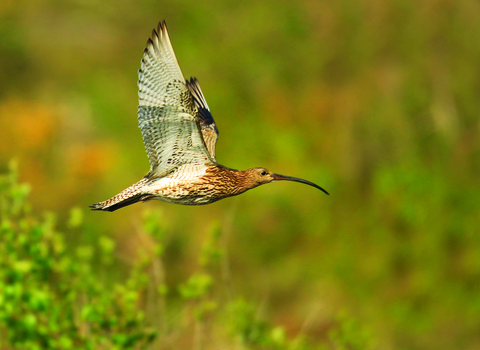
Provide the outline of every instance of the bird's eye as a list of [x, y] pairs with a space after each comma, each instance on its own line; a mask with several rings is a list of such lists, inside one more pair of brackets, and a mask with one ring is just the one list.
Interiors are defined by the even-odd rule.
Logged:
[[262, 171], [261, 174], [263, 176], [267, 175], [267, 172], [266, 171]]

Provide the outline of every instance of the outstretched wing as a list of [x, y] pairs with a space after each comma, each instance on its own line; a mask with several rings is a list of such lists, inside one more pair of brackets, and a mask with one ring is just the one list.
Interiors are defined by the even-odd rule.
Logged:
[[169, 39], [165, 22], [158, 24], [158, 30], [152, 32], [152, 38], [148, 40], [139, 71], [139, 96], [138, 119], [150, 165], [150, 171], [149, 176], [164, 176], [180, 166], [188, 164], [195, 168], [204, 167], [207, 162], [214, 162], [207, 149], [201, 131], [201, 120], [198, 115], [198, 110], [193, 97], [185, 82]]
[[186, 84], [192, 95], [194, 99], [195, 104], [198, 110], [198, 116], [200, 120], [201, 132], [207, 148], [209, 152], [212, 159], [216, 160], [215, 153], [215, 148], [219, 133], [212, 115], [209, 109], [208, 105], [200, 87], [198, 80], [196, 78], [192, 78], [186, 81]]

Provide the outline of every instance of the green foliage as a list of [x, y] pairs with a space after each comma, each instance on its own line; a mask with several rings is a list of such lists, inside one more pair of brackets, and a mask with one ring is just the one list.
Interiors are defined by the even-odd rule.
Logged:
[[212, 279], [210, 275], [203, 273], [198, 273], [191, 276], [187, 282], [179, 286], [179, 291], [182, 296], [186, 299], [195, 299], [203, 297], [207, 292], [210, 288], [212, 284]]
[[329, 330], [329, 340], [334, 349], [341, 350], [360, 350], [373, 349], [372, 337], [354, 318], [347, 316], [345, 312], [338, 314], [337, 320], [338, 326]]
[[[292, 339], [287, 338], [285, 329], [281, 326], [273, 326], [261, 318], [258, 307], [242, 298], [238, 298], [227, 305], [227, 311], [228, 323], [231, 334], [235, 335], [238, 341], [244, 348], [249, 349], [289, 350], [299, 350], [326, 349], [333, 345], [333, 349], [344, 349], [340, 344], [332, 342], [315, 342], [309, 341], [305, 334], [299, 334]], [[369, 349], [366, 346], [360, 349]]]
[[210, 230], [210, 234], [207, 238], [203, 245], [200, 257], [200, 264], [205, 267], [214, 266], [219, 264], [221, 259], [225, 253], [221, 246], [222, 230], [219, 224], [215, 223]]
[[[55, 218], [54, 214], [47, 214], [40, 220], [31, 215], [27, 200], [28, 186], [17, 183], [15, 172], [0, 176], [0, 218], [0, 319], [11, 347], [21, 349], [142, 349], [154, 339], [155, 333], [146, 326], [144, 315], [138, 307], [140, 294], [142, 287], [138, 278], [128, 284], [116, 283], [112, 285], [100, 278], [94, 271], [103, 265], [93, 267], [92, 258], [97, 251], [101, 252], [103, 263], [111, 262], [114, 244], [110, 238], [100, 236], [98, 247], [86, 246], [77, 247], [74, 254], [68, 251], [62, 234], [56, 230]], [[68, 222], [70, 227], [77, 227], [81, 225], [81, 210], [74, 209]]]
[[[57, 231], [55, 215], [51, 213], [45, 215], [41, 220], [32, 215], [28, 203], [29, 186], [18, 184], [15, 171], [0, 176], [0, 239], [0, 327], [6, 335], [5, 344], [15, 349], [156, 349], [174, 334], [190, 332], [188, 324], [192, 324], [203, 333], [194, 333], [193, 341], [198, 347], [215, 348], [215, 343], [207, 342], [205, 334], [225, 334], [228, 343], [241, 345], [243, 349], [307, 350], [315, 348], [302, 333], [289, 340], [283, 327], [271, 325], [260, 317], [258, 306], [240, 297], [231, 294], [222, 297], [218, 291], [229, 286], [226, 280], [214, 277], [224, 262], [225, 252], [222, 246], [222, 230], [218, 224], [211, 227], [199, 256], [200, 268], [178, 286], [179, 302], [168, 303], [169, 287], [155, 270], [161, 267], [162, 248], [166, 238], [166, 231], [157, 213], [145, 212], [142, 226], [144, 239], [152, 243], [148, 249], [141, 249], [142, 256], [130, 269], [125, 281], [104, 277], [110, 267], [119, 263], [115, 258], [116, 242], [109, 237], [99, 236], [97, 244], [76, 246], [72, 252], [64, 239], [64, 233]], [[361, 336], [353, 343], [354, 331], [346, 319], [337, 332], [332, 333], [332, 345], [341, 350], [345, 344], [363, 344], [369, 339]], [[82, 228], [82, 211], [74, 207], [67, 221], [68, 230]], [[178, 306], [189, 315], [187, 324], [178, 323], [168, 317]]]
[[269, 342], [268, 324], [258, 318], [256, 307], [242, 299], [239, 299], [229, 304], [229, 312], [231, 319], [230, 323], [233, 334], [237, 334], [243, 344], [247, 345], [256, 346], [267, 345]]

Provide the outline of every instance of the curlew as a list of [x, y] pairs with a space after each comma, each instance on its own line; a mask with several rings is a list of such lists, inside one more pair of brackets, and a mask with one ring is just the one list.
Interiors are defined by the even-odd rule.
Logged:
[[197, 79], [193, 78], [185, 81], [173, 50], [168, 34], [166, 25], [163, 21], [153, 33], [144, 50], [138, 81], [139, 96], [138, 119], [150, 165], [150, 170], [144, 178], [108, 200], [91, 205], [92, 210], [112, 211], [140, 201], [156, 199], [178, 204], [191, 205], [202, 205], [211, 203], [227, 197], [234, 196], [261, 185], [280, 180], [294, 181], [312, 186], [328, 194], [323, 188], [309, 181], [299, 178], [276, 174], [264, 168], [252, 168], [244, 171], [227, 168], [216, 162], [215, 147], [218, 136], [218, 130]]

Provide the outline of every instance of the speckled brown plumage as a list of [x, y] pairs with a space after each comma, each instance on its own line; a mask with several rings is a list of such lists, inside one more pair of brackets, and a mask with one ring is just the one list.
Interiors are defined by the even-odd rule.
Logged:
[[150, 165], [150, 170], [144, 178], [110, 199], [91, 205], [92, 210], [113, 211], [136, 202], [157, 199], [177, 204], [192, 205], [208, 204], [224, 198], [237, 195], [263, 184], [278, 180], [286, 180], [304, 183], [319, 189], [328, 194], [324, 189], [313, 183], [302, 179], [276, 174], [262, 168], [253, 168], [243, 171], [227, 168], [216, 163], [215, 148], [218, 137], [218, 130], [200, 86], [196, 78], [185, 81], [171, 45], [165, 22], [161, 22], [147, 42], [139, 72], [139, 96], [138, 119]]

